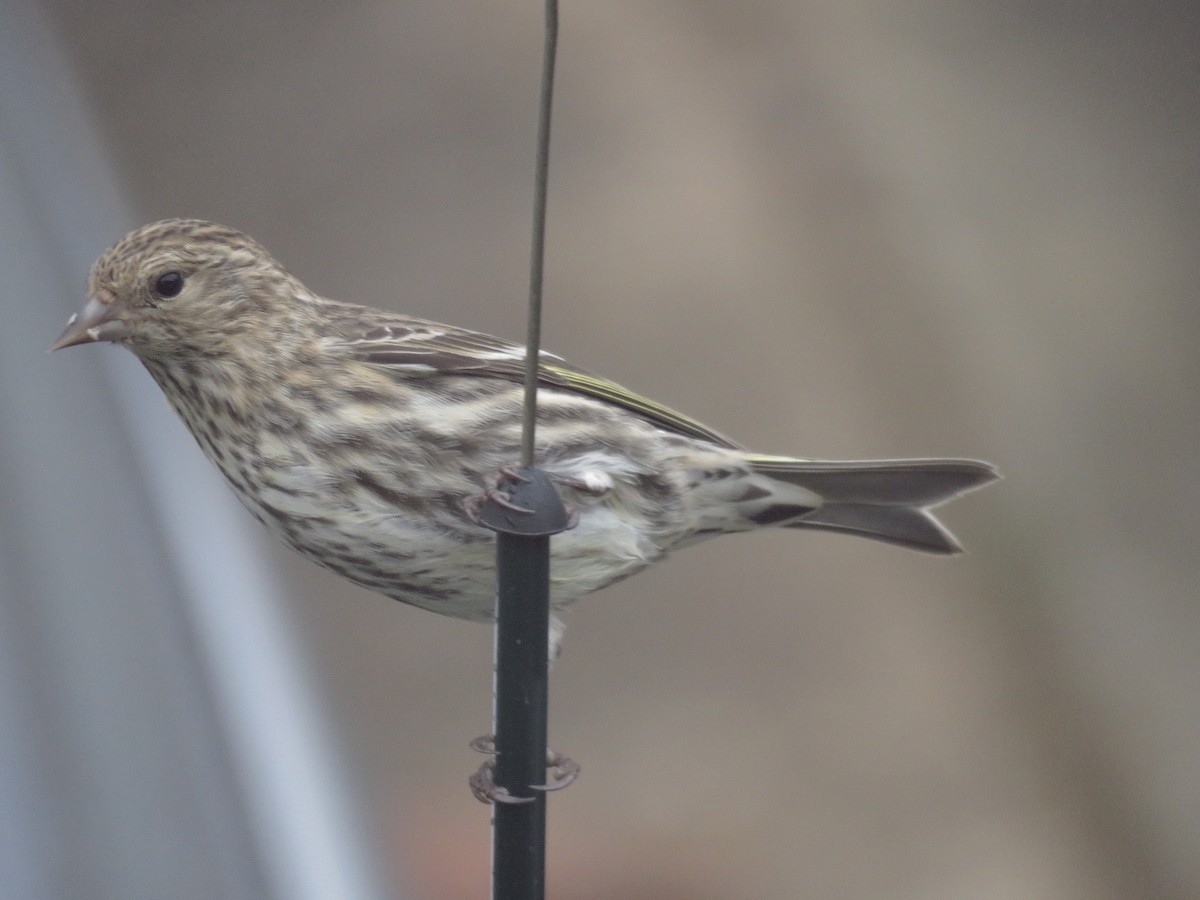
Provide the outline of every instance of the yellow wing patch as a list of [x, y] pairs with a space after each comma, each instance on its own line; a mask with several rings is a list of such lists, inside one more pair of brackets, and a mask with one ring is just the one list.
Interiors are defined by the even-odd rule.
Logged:
[[684, 435], [707, 440], [722, 446], [733, 448], [740, 447], [734, 441], [696, 420], [629, 390], [613, 382], [573, 368], [543, 363], [540, 369], [540, 379], [545, 383], [577, 392], [627, 409], [660, 426]]

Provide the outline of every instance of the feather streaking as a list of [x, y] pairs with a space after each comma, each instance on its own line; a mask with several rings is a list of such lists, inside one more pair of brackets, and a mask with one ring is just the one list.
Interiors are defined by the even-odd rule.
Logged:
[[[197, 220], [173, 219], [138, 228], [101, 256], [92, 268], [88, 304], [72, 320], [54, 348], [103, 340], [123, 344], [140, 359], [199, 443], [255, 517], [293, 549], [355, 583], [425, 609], [472, 620], [491, 620], [495, 597], [494, 536], [466, 516], [462, 501], [480, 491], [486, 477], [519, 456], [524, 348], [494, 337], [384, 311], [331, 301], [312, 294], [251, 238], [233, 229]], [[955, 553], [960, 546], [928, 509], [997, 477], [989, 463], [958, 459], [827, 462], [753, 454], [700, 423], [544, 352], [541, 362], [536, 457], [578, 514], [578, 525], [552, 540], [552, 598], [556, 609], [646, 567], [671, 550], [716, 535], [768, 526], [836, 530], [936, 553]]]

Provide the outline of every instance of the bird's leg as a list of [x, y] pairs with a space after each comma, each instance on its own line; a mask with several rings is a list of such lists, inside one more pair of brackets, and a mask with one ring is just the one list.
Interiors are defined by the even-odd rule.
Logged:
[[[473, 796], [484, 804], [501, 803], [516, 805], [532, 802], [534, 797], [516, 797], [500, 786], [496, 785], [494, 780], [495, 760], [489, 759], [468, 779]], [[544, 792], [555, 791], [567, 787], [577, 778], [581, 770], [580, 765], [572, 759], [547, 748], [546, 763], [548, 769], [552, 770], [552, 777], [546, 784], [530, 785], [528, 789]], [[473, 750], [493, 757], [496, 753], [494, 735], [486, 735], [473, 739], [469, 745]]]

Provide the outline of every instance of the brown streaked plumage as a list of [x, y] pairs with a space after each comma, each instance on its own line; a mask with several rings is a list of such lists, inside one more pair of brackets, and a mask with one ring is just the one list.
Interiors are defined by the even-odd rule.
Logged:
[[[236, 230], [196, 220], [171, 219], [133, 231], [100, 257], [91, 271], [88, 302], [53, 347], [99, 341], [123, 344], [137, 356], [250, 512], [289, 546], [356, 583], [426, 609], [472, 620], [491, 619], [495, 587], [492, 534], [470, 521], [461, 504], [479, 491], [486, 477], [518, 457], [523, 348], [488, 335], [369, 308], [339, 303], [313, 295], [252, 239]], [[752, 454], [709, 427], [547, 354], [542, 356], [537, 458], [580, 514], [577, 527], [552, 539], [552, 597], [556, 609], [639, 570], [673, 549], [716, 535], [769, 526], [843, 531], [935, 553], [956, 553], [960, 545], [928, 510], [997, 477], [991, 465], [973, 460], [934, 459], [833, 462]]]

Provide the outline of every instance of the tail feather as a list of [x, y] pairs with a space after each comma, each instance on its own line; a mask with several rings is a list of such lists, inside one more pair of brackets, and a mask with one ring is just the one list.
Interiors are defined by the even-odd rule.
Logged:
[[942, 554], [954, 554], [962, 551], [961, 545], [952, 533], [926, 509], [892, 505], [844, 504], [834, 503], [825, 505], [816, 511], [783, 527], [792, 528], [811, 528], [852, 534], [928, 552]]
[[999, 477], [992, 465], [974, 460], [950, 459], [881, 460], [846, 462], [809, 461], [779, 457], [753, 456], [749, 459], [756, 474], [819, 494], [822, 502], [815, 510], [777, 523], [788, 528], [811, 528], [850, 533], [929, 552], [945, 554], [961, 552], [961, 545], [929, 510]]

